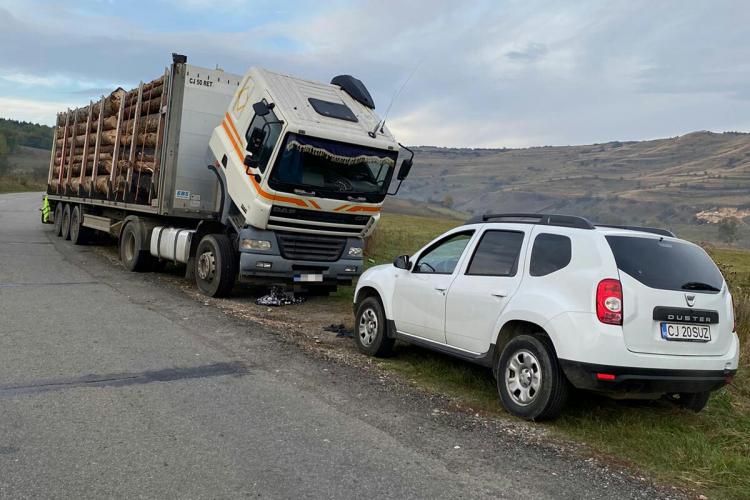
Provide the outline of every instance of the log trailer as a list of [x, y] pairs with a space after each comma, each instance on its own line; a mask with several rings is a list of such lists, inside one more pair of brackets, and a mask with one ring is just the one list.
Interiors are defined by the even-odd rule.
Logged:
[[[362, 82], [348, 75], [337, 76], [327, 85], [253, 67], [243, 76], [187, 64], [186, 56], [173, 54], [173, 62], [161, 77], [126, 93], [122, 88], [85, 107], [58, 114], [49, 169], [47, 196], [56, 235], [82, 245], [97, 230], [118, 238], [120, 258], [130, 271], [151, 270], [168, 261], [186, 265], [186, 277], [193, 277], [202, 293], [213, 297], [228, 296], [236, 280], [313, 287], [327, 291], [352, 282], [363, 270], [363, 240], [377, 225], [385, 195], [395, 194], [412, 167], [413, 153], [398, 143], [374, 110], [374, 102]], [[400, 150], [407, 152], [396, 175], [398, 183], [393, 193], [388, 193]]]

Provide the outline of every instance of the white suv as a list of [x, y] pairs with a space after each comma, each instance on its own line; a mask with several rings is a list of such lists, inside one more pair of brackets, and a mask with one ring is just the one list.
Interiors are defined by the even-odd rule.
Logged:
[[706, 405], [710, 393], [729, 382], [738, 367], [739, 347], [735, 330], [731, 295], [721, 273], [704, 250], [661, 229], [596, 225], [580, 217], [559, 215], [501, 214], [482, 216], [433, 240], [413, 256], [398, 256], [392, 265], [373, 266], [360, 277], [355, 294], [355, 341], [360, 350], [375, 357], [389, 354], [396, 339], [425, 347], [492, 368], [503, 405], [514, 415], [535, 420], [554, 418], [563, 408], [570, 386], [606, 392], [625, 391], [649, 396], [666, 395], [685, 407], [699, 412]]

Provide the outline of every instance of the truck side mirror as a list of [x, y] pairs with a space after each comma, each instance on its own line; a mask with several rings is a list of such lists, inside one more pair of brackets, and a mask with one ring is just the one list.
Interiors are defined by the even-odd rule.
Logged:
[[411, 169], [413, 165], [413, 160], [409, 158], [403, 160], [397, 175], [397, 180], [401, 181], [405, 180], [408, 176]]
[[253, 175], [256, 181], [260, 182], [261, 178], [259, 174], [251, 172], [251, 168], [258, 168], [259, 162], [250, 155], [246, 155], [243, 162], [246, 167], [246, 175]]
[[255, 115], [260, 116], [265, 116], [269, 114], [272, 108], [264, 101], [260, 101], [253, 104], [253, 108]]
[[411, 269], [412, 264], [409, 259], [409, 255], [402, 255], [395, 258], [393, 262], [394, 267], [401, 269], [407, 270]]
[[248, 144], [246, 149], [253, 155], [257, 155], [260, 151], [266, 135], [265, 129], [254, 128], [252, 132], [249, 139]]

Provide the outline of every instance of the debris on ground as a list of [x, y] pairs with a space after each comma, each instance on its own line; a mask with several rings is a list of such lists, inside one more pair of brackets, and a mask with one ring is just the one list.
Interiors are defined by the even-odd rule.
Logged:
[[350, 329], [346, 328], [344, 324], [332, 324], [322, 329], [325, 331], [332, 332], [337, 334], [336, 337], [340, 337], [353, 338], [354, 336], [353, 332]]
[[275, 286], [271, 288], [268, 294], [256, 299], [256, 304], [266, 306], [273, 306], [278, 307], [288, 305], [295, 305], [303, 303], [305, 301], [305, 297], [301, 296], [297, 296], [292, 292], [287, 291], [280, 287]]

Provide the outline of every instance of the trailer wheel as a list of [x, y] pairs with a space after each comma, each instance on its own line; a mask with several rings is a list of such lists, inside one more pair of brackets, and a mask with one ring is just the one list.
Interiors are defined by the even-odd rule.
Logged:
[[63, 205], [61, 202], [60, 202], [55, 203], [54, 218], [54, 227], [53, 231], [54, 235], [60, 237], [62, 234]]
[[150, 253], [144, 249], [143, 240], [143, 232], [138, 222], [131, 221], [126, 224], [122, 231], [119, 242], [120, 252], [120, 258], [127, 269], [134, 272], [142, 272], [150, 269], [152, 259]]
[[68, 240], [70, 239], [71, 212], [70, 204], [66, 203], [63, 209], [62, 218], [62, 222], [61, 235], [63, 239]]
[[229, 238], [222, 234], [208, 234], [202, 238], [198, 246], [194, 260], [195, 264], [194, 272], [197, 286], [202, 293], [211, 297], [225, 297], [229, 295], [234, 285], [236, 278], [238, 263]]
[[70, 238], [74, 245], [82, 245], [87, 242], [89, 234], [88, 228], [83, 227], [83, 214], [79, 205], [76, 205], [72, 211], [70, 221]]

